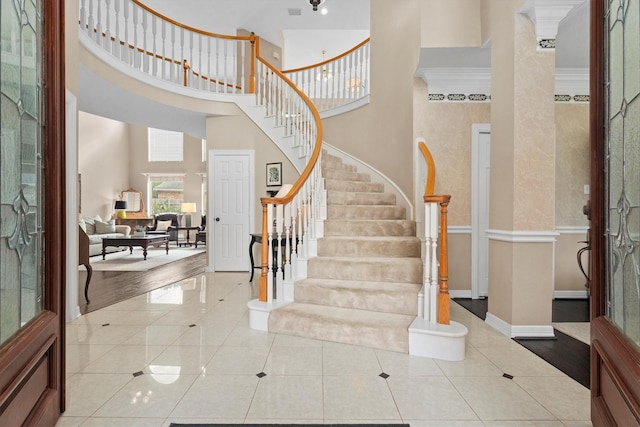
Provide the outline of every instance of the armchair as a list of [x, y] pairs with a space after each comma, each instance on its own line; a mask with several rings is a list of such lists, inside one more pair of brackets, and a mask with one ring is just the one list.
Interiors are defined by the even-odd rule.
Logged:
[[169, 241], [178, 242], [178, 227], [180, 227], [180, 214], [175, 213], [154, 214], [153, 225], [147, 226], [146, 233], [151, 235], [156, 234], [169, 234]]
[[206, 215], [202, 215], [200, 228], [196, 233], [195, 244], [196, 249], [198, 245], [198, 242], [203, 242], [206, 246]]

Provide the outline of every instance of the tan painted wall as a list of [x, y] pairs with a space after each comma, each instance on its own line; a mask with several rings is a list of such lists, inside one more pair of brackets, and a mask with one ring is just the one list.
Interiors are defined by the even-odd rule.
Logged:
[[[585, 244], [580, 242], [586, 240], [586, 232], [582, 234], [566, 233], [558, 236], [556, 244], [555, 259], [555, 290], [560, 291], [586, 291], [585, 285], [586, 280], [579, 269], [576, 256], [578, 252]], [[582, 256], [584, 269], [588, 269], [588, 252]]]
[[[552, 317], [552, 299], [553, 254], [552, 243], [518, 243], [512, 248], [513, 258], [512, 297], [512, 309], [511, 325], [550, 325]], [[490, 292], [490, 302], [495, 294]]]
[[[144, 174], [151, 173], [184, 174], [183, 180], [184, 184], [183, 201], [196, 203], [197, 212], [192, 215], [192, 224], [199, 225], [202, 211], [200, 191], [202, 179], [198, 173], [206, 173], [206, 163], [202, 161], [201, 140], [185, 134], [183, 141], [183, 162], [148, 162], [148, 127], [129, 125], [128, 129], [131, 142], [129, 146], [129, 181], [130, 187], [142, 192], [146, 206], [148, 197], [147, 186], [147, 178]], [[150, 214], [150, 210], [147, 205], [147, 213]]]
[[420, 33], [419, 0], [404, 0], [401, 8], [396, 3], [386, 0], [371, 0], [371, 100], [370, 104], [357, 110], [324, 120], [324, 140], [378, 169], [393, 181], [408, 195], [412, 195], [413, 185], [413, 157], [412, 153], [413, 141], [413, 78], [418, 62]]
[[465, 234], [453, 234], [448, 234], [449, 254], [449, 290], [471, 290], [471, 235], [467, 233]]
[[78, 125], [79, 132], [78, 139], [78, 154], [79, 172], [81, 176], [81, 215], [86, 216], [98, 214], [104, 219], [109, 218], [114, 212], [113, 207], [118, 194], [129, 186], [129, 137], [128, 126], [124, 123], [85, 113], [80, 111]]
[[68, 90], [77, 96], [79, 91], [78, 70], [78, 53], [79, 49], [78, 34], [79, 10], [78, 0], [67, 0], [64, 2], [65, 6], [64, 12], [65, 14], [65, 74], [65, 85]]
[[276, 188], [266, 186], [266, 163], [281, 162], [283, 184], [294, 183], [299, 176], [294, 166], [284, 155], [253, 122], [244, 116], [212, 117], [207, 119], [207, 150], [255, 150], [255, 180], [254, 184], [256, 199], [254, 214], [255, 221], [252, 232], [257, 232], [261, 231], [262, 207], [259, 200], [262, 197], [267, 197], [267, 191]]
[[556, 226], [588, 226], [588, 221], [582, 212], [582, 208], [590, 197], [584, 194], [584, 186], [590, 182], [589, 114], [589, 103], [572, 104], [555, 103], [556, 127], [556, 180], [555, 184], [556, 198]]
[[420, 13], [421, 23], [421, 47], [425, 48], [432, 47], [469, 47], [481, 45], [481, 39], [480, 0], [421, 0], [421, 9]]

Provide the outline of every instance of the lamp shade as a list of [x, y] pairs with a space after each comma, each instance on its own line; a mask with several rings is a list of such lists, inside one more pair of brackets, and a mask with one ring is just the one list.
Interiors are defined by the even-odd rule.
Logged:
[[186, 213], [192, 213], [196, 212], [196, 203], [181, 203], [181, 212]]
[[115, 203], [115, 209], [118, 210], [126, 210], [127, 208], [127, 201], [121, 200], [117, 200]]

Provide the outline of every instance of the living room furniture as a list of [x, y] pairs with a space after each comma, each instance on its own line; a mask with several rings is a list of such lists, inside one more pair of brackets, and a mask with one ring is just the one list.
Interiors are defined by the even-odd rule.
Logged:
[[[80, 229], [87, 237], [89, 256], [93, 256], [100, 255], [102, 250], [102, 237], [125, 237], [131, 235], [131, 227], [128, 225], [117, 225], [114, 219], [108, 220], [102, 220], [98, 214], [94, 216], [85, 216], [80, 219], [79, 223]], [[117, 249], [112, 250], [116, 251]]]
[[195, 248], [197, 248], [198, 244], [198, 242], [202, 242], [206, 245], [207, 240], [206, 221], [206, 215], [202, 215], [201, 220], [201, 224], [199, 229], [200, 230], [196, 232], [195, 243]]
[[92, 276], [92, 268], [90, 264], [89, 245], [90, 245], [88, 236], [82, 229], [79, 225], [78, 243], [79, 247], [79, 261], [78, 265], [82, 265], [86, 268], [87, 272], [87, 277], [85, 281], [85, 288], [84, 293], [86, 302], [89, 303], [90, 301], [88, 297], [88, 289]]
[[115, 203], [114, 209], [118, 212], [116, 212], [116, 217], [119, 218], [126, 218], [127, 201], [123, 200], [117, 200]]
[[148, 246], [152, 246], [165, 244], [166, 254], [168, 254], [169, 248], [169, 234], [157, 234], [138, 237], [134, 236], [111, 238], [103, 238], [102, 245], [102, 251], [103, 261], [105, 258], [106, 252], [106, 248], [111, 246], [120, 247], [122, 246], [129, 247], [131, 255], [134, 246], [143, 248], [143, 256], [145, 261], [146, 259]]
[[151, 217], [144, 217], [136, 218], [128, 217], [126, 218], [115, 218], [116, 225], [126, 225], [130, 226], [132, 230], [137, 226], [147, 227], [152, 225], [154, 219]]
[[184, 220], [185, 218], [184, 225], [187, 227], [191, 227], [191, 222], [192, 218], [191, 216], [195, 211], [196, 213], [196, 203], [190, 202], [186, 202], [188, 203], [181, 203], [181, 211], [184, 215]]
[[176, 227], [171, 227], [171, 230], [177, 230], [178, 234], [178, 236], [180, 231], [186, 231], [185, 241], [182, 241], [178, 239], [178, 246], [181, 247], [182, 245], [187, 246], [191, 246], [192, 242], [190, 240], [190, 231], [193, 230], [197, 231], [201, 227], [195, 226], [180, 226]]
[[181, 214], [175, 213], [163, 213], [154, 215], [153, 220], [153, 225], [147, 227], [146, 231], [147, 235], [162, 234], [169, 234], [169, 240], [178, 243], [178, 232], [177, 227], [181, 226], [180, 219]]

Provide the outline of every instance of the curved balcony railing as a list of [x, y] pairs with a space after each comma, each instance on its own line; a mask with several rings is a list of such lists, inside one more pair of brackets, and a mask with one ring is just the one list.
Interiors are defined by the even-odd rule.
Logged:
[[288, 78], [310, 98], [320, 112], [325, 111], [345, 105], [366, 97], [370, 92], [370, 39], [368, 38], [351, 49], [337, 56], [310, 66], [282, 71]]
[[254, 36], [231, 36], [207, 32], [181, 24], [154, 11], [136, 0], [80, 0], [80, 28], [100, 47], [116, 57], [121, 61], [151, 76], [178, 84], [207, 91], [225, 93], [253, 93], [254, 47]]

